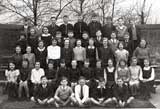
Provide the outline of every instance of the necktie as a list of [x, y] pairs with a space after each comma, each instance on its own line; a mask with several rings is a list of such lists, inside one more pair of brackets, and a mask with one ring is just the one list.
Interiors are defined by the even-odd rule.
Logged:
[[83, 99], [83, 86], [81, 86], [80, 98]]

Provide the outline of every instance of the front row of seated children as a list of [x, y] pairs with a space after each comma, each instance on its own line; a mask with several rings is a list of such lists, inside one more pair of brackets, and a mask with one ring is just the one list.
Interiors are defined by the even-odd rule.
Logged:
[[[81, 70], [77, 70], [77, 62], [73, 59], [71, 69], [65, 69], [65, 63], [61, 63], [61, 67], [57, 71], [53, 69], [53, 65], [49, 63], [49, 69], [44, 71], [40, 66], [40, 62], [35, 62], [35, 67], [31, 71], [27, 68], [29, 64], [27, 60], [23, 60], [22, 64], [22, 68], [18, 70], [15, 68], [15, 64], [12, 62], [9, 63], [9, 69], [5, 73], [7, 80], [7, 85], [8, 97], [12, 98], [18, 96], [20, 99], [22, 96], [23, 89], [25, 90], [25, 94], [27, 98], [31, 97], [31, 100], [37, 103], [42, 105], [49, 104], [54, 104], [56, 107], [72, 105], [77, 105], [81, 107], [90, 106], [90, 104], [101, 106], [106, 106], [111, 103], [116, 103], [118, 107], [123, 107], [129, 104], [133, 99], [137, 97], [138, 93], [142, 96], [148, 99], [150, 97], [150, 93], [153, 87], [154, 80], [155, 76], [154, 68], [150, 67], [148, 58], [144, 60], [144, 68], [141, 68], [137, 63], [137, 58], [133, 56], [131, 64], [128, 68], [126, 60], [120, 60], [117, 68], [113, 67], [113, 62], [110, 58], [108, 61], [108, 65], [105, 69], [101, 67], [100, 61], [97, 62], [97, 68], [91, 70], [87, 61], [85, 61], [84, 66]], [[55, 78], [59, 78], [56, 81]], [[16, 92], [18, 88], [18, 93]]]

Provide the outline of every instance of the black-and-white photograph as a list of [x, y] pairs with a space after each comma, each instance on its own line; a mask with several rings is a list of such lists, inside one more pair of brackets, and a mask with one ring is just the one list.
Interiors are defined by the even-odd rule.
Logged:
[[0, 0], [0, 109], [85, 109], [117, 109], [160, 109], [160, 6], [159, 8], [160, 0]]

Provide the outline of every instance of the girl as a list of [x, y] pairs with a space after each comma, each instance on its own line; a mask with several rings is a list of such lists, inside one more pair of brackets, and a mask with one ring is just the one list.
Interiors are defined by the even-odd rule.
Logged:
[[120, 59], [119, 64], [115, 73], [115, 80], [117, 83], [117, 78], [121, 78], [127, 86], [130, 79], [130, 73], [125, 60], [121, 60]]
[[37, 49], [35, 51], [35, 57], [36, 55], [35, 60], [40, 62], [41, 66], [41, 68], [44, 68], [45, 69], [47, 65], [46, 64], [47, 50], [45, 46], [44, 47], [44, 43], [41, 39], [41, 41], [39, 41]]
[[139, 86], [140, 82], [139, 79], [139, 75], [143, 74], [142, 73], [142, 70], [140, 66], [138, 65], [137, 64], [137, 58], [135, 57], [133, 57], [131, 63], [131, 67], [130, 65], [129, 69], [131, 76], [129, 83], [132, 95], [135, 96], [137, 96], [139, 91]]
[[21, 47], [20, 46], [16, 46], [15, 51], [16, 52], [12, 57], [12, 59], [15, 63], [16, 68], [19, 69], [21, 68], [22, 64], [22, 57], [23, 55], [21, 53]]
[[113, 60], [111, 59], [108, 60], [108, 65], [105, 69], [106, 73], [105, 81], [106, 81], [108, 87], [111, 88], [115, 82], [115, 72], [116, 68], [112, 65], [115, 65], [113, 64]]
[[76, 46], [73, 50], [74, 56], [74, 60], [76, 60], [78, 64], [78, 67], [81, 68], [83, 67], [84, 61], [86, 58], [86, 50], [83, 46], [82, 48], [82, 44], [81, 40], [77, 40], [76, 45]]
[[89, 39], [89, 44], [87, 48], [86, 49], [86, 58], [89, 59], [90, 67], [95, 68], [96, 66], [97, 50], [96, 47], [94, 45], [94, 39], [92, 38]]
[[22, 63], [22, 68], [20, 70], [19, 81], [20, 79], [19, 86], [18, 97], [21, 98], [22, 96], [22, 90], [24, 87], [25, 91], [26, 97], [29, 98], [29, 93], [28, 82], [30, 73], [30, 69], [28, 68], [29, 66], [29, 64], [28, 60], [23, 60]]
[[30, 52], [32, 51], [31, 46], [27, 46], [26, 51], [27, 52], [23, 55], [23, 59], [27, 59], [29, 62], [29, 67], [30, 69], [34, 68], [35, 62], [35, 54]]
[[125, 60], [127, 63], [128, 61], [129, 52], [123, 48], [124, 46], [123, 42], [119, 42], [118, 47], [118, 48], [115, 52], [116, 61], [118, 64], [120, 60]]
[[18, 97], [17, 96], [17, 91], [18, 83], [17, 82], [19, 74], [20, 74], [18, 69], [15, 69], [15, 63], [13, 62], [9, 62], [9, 69], [5, 71], [5, 75], [7, 79], [7, 85], [6, 89], [7, 87], [8, 97], [10, 99]]
[[143, 70], [142, 68], [143, 74], [142, 72], [140, 76], [141, 84], [141, 93], [144, 98], [145, 99], [151, 98], [150, 97], [151, 88], [152, 90], [153, 88], [155, 76], [155, 72], [154, 67], [153, 69], [150, 65], [149, 59], [144, 59], [144, 65]]
[[50, 33], [49, 32], [47, 27], [43, 27], [42, 32], [42, 34], [40, 38], [39, 39], [39, 40], [43, 40], [44, 42], [45, 47], [49, 46], [51, 43], [52, 37]]
[[137, 57], [138, 61], [138, 65], [140, 65], [143, 69], [144, 66], [144, 62], [143, 64], [144, 60], [144, 59], [148, 58], [149, 60], [150, 56], [150, 50], [147, 46], [147, 44], [146, 40], [142, 39], [141, 38], [140, 45], [140, 46], [136, 48], [133, 54], [133, 56]]

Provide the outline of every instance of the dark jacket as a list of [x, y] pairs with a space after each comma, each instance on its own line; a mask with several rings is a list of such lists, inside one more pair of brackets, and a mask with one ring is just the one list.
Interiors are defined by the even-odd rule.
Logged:
[[73, 25], [69, 23], [66, 25], [64, 24], [60, 25], [60, 31], [62, 32], [62, 36], [65, 37], [68, 35], [68, 31], [71, 30], [73, 31]]
[[56, 25], [52, 25], [52, 24], [48, 26], [49, 33], [54, 37], [56, 36], [56, 32], [59, 31], [59, 26], [55, 24]]
[[102, 28], [102, 34], [103, 36], [108, 38], [109, 40], [112, 32], [113, 31], [115, 31], [115, 28], [112, 23], [110, 27], [108, 24], [105, 24]]
[[74, 33], [76, 38], [78, 39], [82, 39], [82, 34], [84, 31], [88, 32], [89, 31], [88, 28], [87, 24], [84, 22], [77, 22], [76, 24], [75, 22], [74, 29]]

